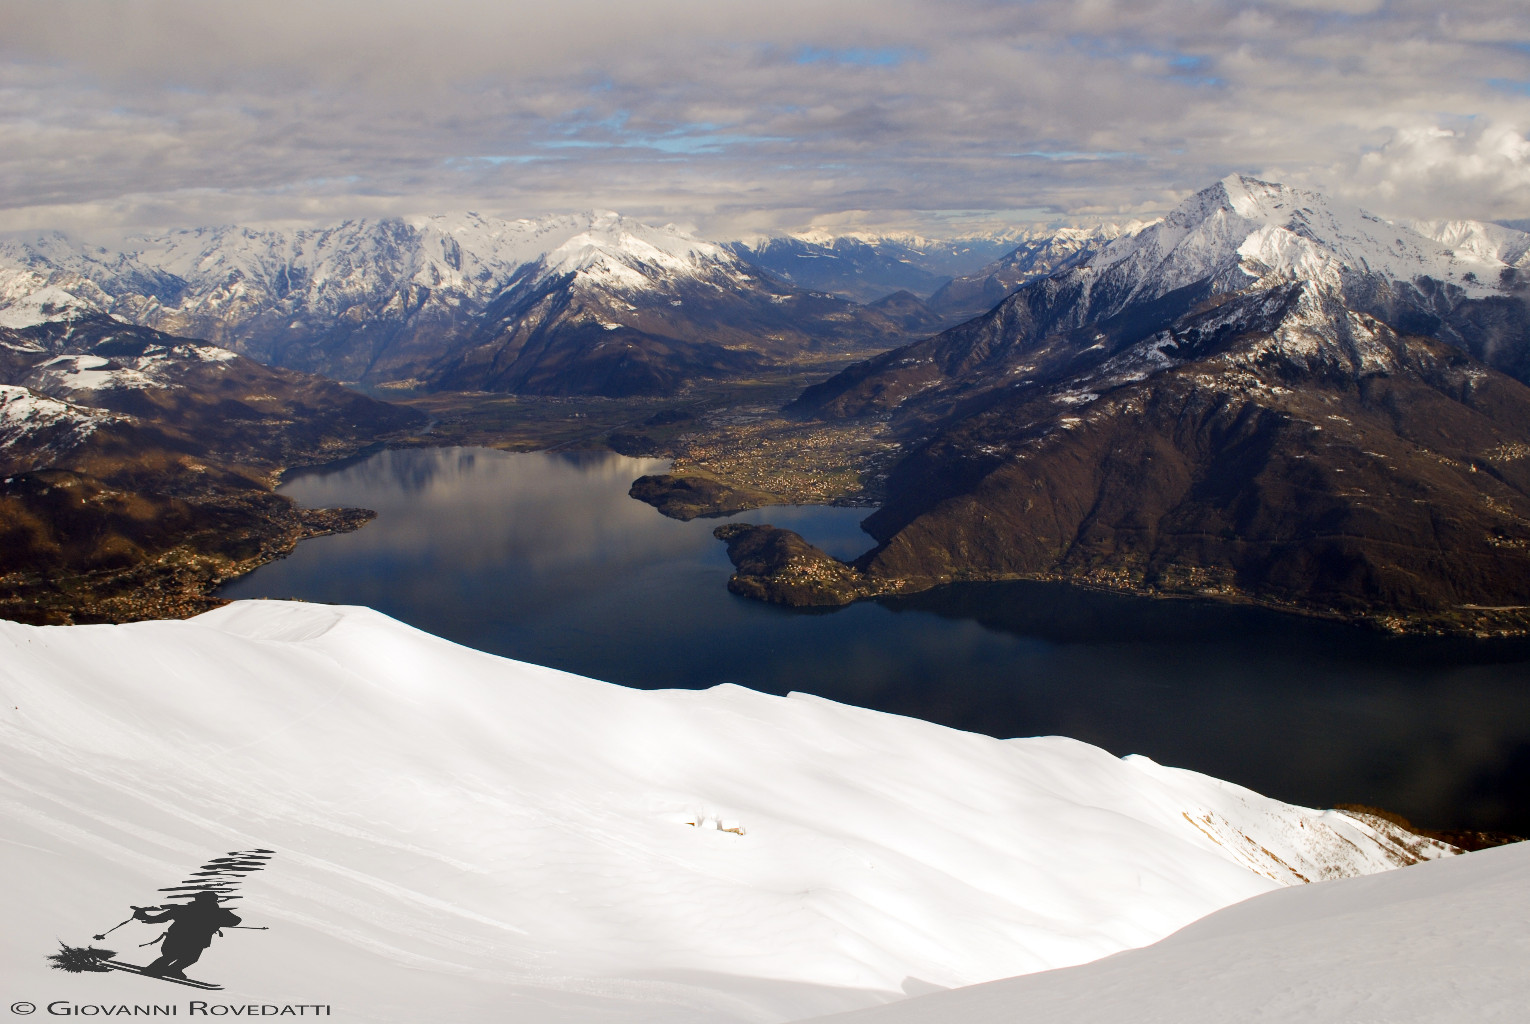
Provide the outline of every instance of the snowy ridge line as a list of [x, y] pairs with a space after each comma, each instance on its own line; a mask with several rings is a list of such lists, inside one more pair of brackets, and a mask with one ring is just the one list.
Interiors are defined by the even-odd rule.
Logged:
[[121, 254], [79, 245], [58, 234], [0, 242], [0, 326], [24, 327], [80, 312], [110, 312], [152, 326], [176, 316], [248, 317], [265, 305], [332, 317], [363, 306], [379, 314], [397, 294], [414, 288], [440, 292], [482, 305], [501, 294], [525, 267], [541, 266], [533, 280], [564, 273], [601, 273], [629, 287], [642, 288], [646, 282], [622, 271], [645, 265], [675, 272], [737, 262], [722, 246], [695, 238], [673, 225], [654, 228], [606, 210], [512, 222], [470, 213], [403, 220], [353, 221], [318, 229], [261, 229], [233, 226], [194, 229], [130, 238]]
[[[88, 312], [108, 312], [151, 327], [212, 317], [239, 321], [276, 308], [291, 316], [379, 315], [421, 293], [444, 309], [464, 301], [482, 307], [507, 289], [564, 274], [587, 275], [604, 286], [639, 291], [652, 287], [654, 274], [744, 273], [727, 246], [700, 239], [672, 224], [655, 228], [607, 210], [509, 221], [470, 212], [407, 219], [357, 220], [320, 228], [205, 227], [129, 238], [120, 253], [79, 244], [58, 233], [0, 240], [0, 326], [22, 327]], [[1317, 193], [1234, 174], [1158, 221], [1070, 227], [1026, 228], [942, 241], [914, 235], [808, 231], [782, 237], [830, 249], [840, 242], [900, 246], [916, 252], [969, 242], [1065, 247], [1114, 238], [1089, 264], [1097, 273], [1126, 261], [1155, 281], [1150, 293], [1159, 295], [1201, 277], [1231, 274], [1311, 279], [1333, 285], [1342, 274], [1376, 274], [1406, 282], [1425, 274], [1479, 296], [1495, 292], [1498, 270], [1530, 267], [1530, 234], [1474, 220], [1391, 222]], [[778, 239], [752, 235], [736, 244], [756, 250]]]
[[1132, 282], [1111, 308], [1153, 299], [1204, 279], [1218, 283], [1218, 290], [1237, 291], [1253, 283], [1303, 280], [1338, 292], [1350, 277], [1372, 275], [1407, 283], [1424, 276], [1447, 283], [1474, 297], [1496, 294], [1500, 270], [1527, 265], [1530, 235], [1498, 226], [1465, 221], [1394, 223], [1322, 194], [1234, 174], [1192, 197], [1160, 221], [1139, 232], [1116, 239], [1084, 265], [1090, 272]]
[[[1359, 875], [1450, 852], [1439, 845], [1402, 854], [1397, 843], [1344, 814], [1297, 808], [1220, 781], [1058, 737], [1000, 740], [802, 696], [778, 698], [727, 685], [704, 691], [636, 691], [467, 650], [364, 609], [263, 601], [237, 603], [191, 620], [44, 629], [0, 622], [0, 749], [19, 845], [1, 847], [17, 920], [34, 923], [0, 938], [7, 951], [34, 940], [37, 923], [68, 913], [93, 922], [110, 894], [164, 877], [145, 869], [168, 849], [257, 846], [281, 851], [282, 872], [256, 875], [244, 906], [289, 927], [265, 935], [260, 956], [235, 957], [253, 932], [214, 948], [218, 980], [269, 1001], [281, 992], [324, 991], [366, 1020], [680, 1021], [783, 1021], [901, 999], [906, 991], [958, 986], [1084, 962], [1156, 940], [1220, 907], [1309, 878]], [[691, 825], [704, 819], [738, 824], [739, 834]]]

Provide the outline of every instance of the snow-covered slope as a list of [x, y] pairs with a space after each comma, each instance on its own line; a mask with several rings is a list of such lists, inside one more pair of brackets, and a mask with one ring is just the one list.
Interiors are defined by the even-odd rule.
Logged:
[[551, 278], [573, 275], [577, 287], [609, 289], [633, 293], [654, 289], [667, 278], [708, 277], [717, 274], [743, 274], [736, 258], [722, 246], [695, 238], [672, 224], [656, 229], [608, 211], [592, 213], [560, 245], [538, 256], [539, 265], [529, 283], [534, 285]]
[[[1391, 282], [1411, 282], [1422, 276], [1459, 287], [1470, 294], [1491, 294], [1497, 287], [1498, 271], [1506, 265], [1496, 254], [1471, 248], [1455, 250], [1402, 224], [1394, 223], [1322, 194], [1239, 175], [1231, 175], [1187, 201], [1158, 224], [1109, 244], [1088, 266], [1099, 277], [1127, 277], [1132, 283], [1117, 296], [1117, 307], [1158, 297], [1203, 280], [1213, 280], [1220, 290], [1240, 290], [1256, 280], [1305, 280], [1339, 290], [1354, 275], [1377, 275]], [[1490, 226], [1457, 222], [1458, 233], [1487, 232]], [[1491, 232], [1512, 235], [1509, 229], [1491, 227]]]
[[821, 1024], [1007, 1024], [1019, 1020], [1044, 1024], [1221, 1024], [1231, 1021], [1302, 1022], [1306, 1024], [1432, 1024], [1449, 1021], [1516, 1022], [1523, 1020], [1530, 991], [1530, 844], [1520, 843], [1406, 871], [1270, 893], [1210, 915], [1157, 944], [1087, 965], [922, 997], [894, 1005], [827, 1018]]
[[10, 472], [47, 465], [61, 453], [72, 449], [83, 443], [101, 425], [120, 418], [104, 411], [54, 399], [21, 386], [0, 384], [0, 467]]
[[[135, 977], [51, 974], [43, 960], [56, 938], [79, 944], [222, 850], [271, 848], [272, 865], [245, 885], [236, 911], [271, 931], [228, 933], [192, 973], [229, 984], [228, 1003], [331, 1003], [335, 1016], [357, 1021], [780, 1021], [1085, 961], [1153, 941], [1222, 906], [1300, 881], [1368, 873], [1444, 852], [1440, 847], [1341, 813], [1303, 810], [1209, 778], [1055, 737], [1002, 741], [802, 696], [781, 699], [726, 685], [707, 691], [634, 691], [461, 649], [364, 609], [247, 601], [191, 620], [44, 629], [0, 622], [0, 803], [6, 810], [4, 980], [14, 998], [104, 1003], [176, 998]], [[152, 936], [132, 925], [107, 944], [121, 951]]]
[[[184, 373], [186, 364], [227, 364], [238, 358], [235, 353], [219, 347], [188, 342], [141, 353], [116, 352], [113, 359], [97, 354], [74, 354], [60, 355], [39, 364], [24, 380], [25, 385], [41, 393], [58, 396], [68, 396], [74, 393], [115, 390], [171, 389], [182, 386], [177, 379]], [[111, 338], [103, 346], [109, 349]]]
[[1442, 244], [1454, 253], [1466, 254], [1489, 263], [1497, 263], [1516, 268], [1530, 267], [1530, 233], [1501, 225], [1468, 220], [1414, 221], [1407, 225], [1419, 233]]
[[0, 328], [20, 329], [58, 320], [74, 319], [82, 315], [102, 312], [102, 304], [79, 295], [65, 287], [38, 281], [36, 291], [16, 288], [22, 275], [14, 275], [5, 283], [21, 292], [20, 296], [0, 310]]

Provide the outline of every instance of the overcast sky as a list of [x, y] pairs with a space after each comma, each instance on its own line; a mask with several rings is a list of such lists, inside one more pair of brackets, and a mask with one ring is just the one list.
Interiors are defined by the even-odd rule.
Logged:
[[535, 0], [400, 2], [393, 0], [5, 0], [0, 30], [0, 231], [57, 227], [78, 232], [275, 220], [311, 221], [469, 209], [515, 217], [595, 207], [690, 225], [713, 237], [786, 229], [913, 229], [936, 235], [1033, 220], [1101, 220], [1152, 214], [1234, 170], [1345, 194], [1387, 216], [1530, 218], [1530, 0], [1278, 0], [1257, 4], [1199, 0]]

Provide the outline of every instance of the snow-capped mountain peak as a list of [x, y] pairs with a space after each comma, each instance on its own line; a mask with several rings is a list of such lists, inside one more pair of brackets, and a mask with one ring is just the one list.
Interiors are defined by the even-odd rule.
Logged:
[[1437, 227], [1441, 236], [1457, 241], [1454, 249], [1408, 225], [1398, 224], [1319, 193], [1234, 174], [1192, 196], [1155, 225], [1110, 244], [1088, 264], [1098, 273], [1119, 267], [1132, 281], [1132, 301], [1160, 296], [1190, 283], [1210, 279], [1217, 290], [1239, 290], [1252, 280], [1307, 280], [1336, 291], [1358, 276], [1379, 276], [1389, 282], [1412, 282], [1424, 276], [1454, 286], [1473, 297], [1495, 293], [1499, 271], [1530, 251], [1530, 237], [1506, 228], [1459, 221]]
[[[85, 297], [59, 284], [45, 284], [33, 291], [26, 291], [0, 311], [0, 327], [18, 329], [58, 320], [67, 320], [102, 312], [101, 302], [90, 297], [88, 289], [78, 289], [86, 292]], [[19, 282], [13, 278], [0, 286], [0, 290], [23, 290], [16, 287]]]
[[1530, 267], [1530, 233], [1494, 224], [1470, 220], [1413, 221], [1408, 225], [1415, 231], [1444, 245], [1455, 254], [1464, 258], [1474, 257], [1488, 263], [1498, 263], [1517, 268]]
[[575, 275], [604, 286], [638, 290], [650, 288], [654, 277], [669, 275], [703, 275], [718, 266], [737, 268], [737, 258], [718, 245], [695, 238], [672, 224], [655, 228], [608, 211], [594, 211], [583, 216], [588, 219], [581, 229], [542, 257], [543, 269], [535, 276], [538, 281], [557, 276]]

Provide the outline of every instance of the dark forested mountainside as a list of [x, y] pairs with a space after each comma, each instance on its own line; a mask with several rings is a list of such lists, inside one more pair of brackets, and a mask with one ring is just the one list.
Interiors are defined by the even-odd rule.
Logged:
[[221, 348], [96, 316], [0, 333], [0, 615], [43, 622], [106, 621], [193, 614], [215, 604], [208, 596], [212, 586], [285, 552], [302, 537], [353, 528], [371, 515], [363, 510], [300, 510], [273, 491], [280, 470], [350, 455], [390, 434], [419, 426], [423, 416], [295, 371], [270, 368]]
[[1161, 224], [1106, 247], [1079, 267], [1025, 286], [983, 318], [860, 364], [805, 392], [790, 409], [798, 417], [886, 417], [908, 452], [887, 478], [885, 504], [866, 524], [880, 544], [857, 562], [863, 593], [963, 579], [1064, 578], [1135, 591], [1248, 599], [1315, 612], [1448, 628], [1523, 629], [1530, 619], [1530, 389], [1518, 378], [1529, 348], [1517, 268], [1493, 264], [1313, 194], [1234, 177], [1194, 197]]

